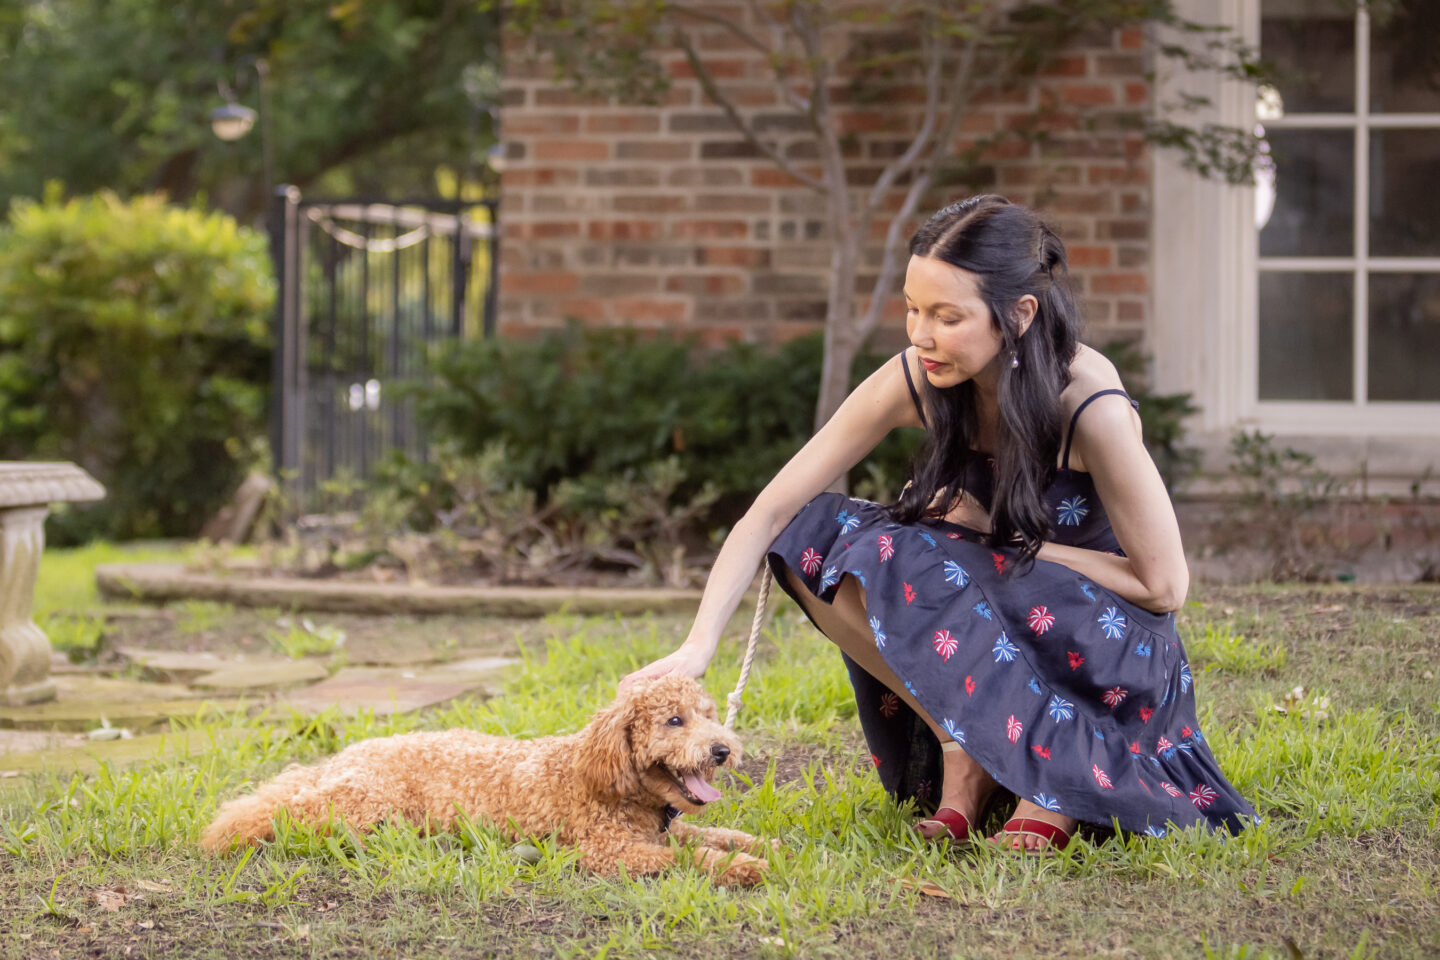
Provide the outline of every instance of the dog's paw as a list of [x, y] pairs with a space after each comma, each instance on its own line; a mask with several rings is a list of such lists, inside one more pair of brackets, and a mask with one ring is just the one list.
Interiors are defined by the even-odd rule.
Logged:
[[782, 848], [782, 842], [777, 839], [767, 839], [756, 837], [749, 837], [747, 842], [738, 848], [750, 854], [757, 856], [765, 856], [779, 852]]
[[717, 883], [728, 886], [754, 886], [762, 882], [770, 865], [764, 859], [736, 853], [721, 867], [714, 877]]
[[751, 836], [742, 848], [746, 852], [757, 856], [768, 855], [779, 852], [783, 847], [779, 839], [767, 839]]
[[761, 856], [781, 850], [781, 844], [779, 840], [768, 840], [740, 831], [728, 831], [727, 836], [729, 849], [740, 850], [756, 856]]

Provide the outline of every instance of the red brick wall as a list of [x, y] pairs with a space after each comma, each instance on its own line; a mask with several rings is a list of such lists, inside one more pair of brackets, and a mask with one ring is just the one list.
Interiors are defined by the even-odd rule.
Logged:
[[[661, 53], [673, 84], [661, 106], [630, 106], [577, 95], [555, 81], [544, 58], [514, 42], [507, 52], [502, 123], [509, 161], [502, 177], [501, 331], [514, 336], [573, 317], [589, 323], [670, 327], [699, 334], [704, 341], [784, 339], [816, 328], [823, 317], [830, 253], [821, 198], [781, 172], [735, 132], [720, 109], [706, 100], [679, 50]], [[1084, 300], [1092, 341], [1142, 333], [1148, 312], [1150, 178], [1145, 144], [1105, 122], [1117, 109], [1144, 106], [1149, 98], [1142, 33], [1128, 30], [1089, 37], [1058, 55], [1038, 81], [1016, 91], [982, 91], [965, 121], [957, 146], [1022, 122], [1039, 108], [1051, 109], [1051, 139], [1043, 144], [1011, 142], [991, 156], [977, 188], [994, 190], [1045, 211], [1069, 247], [1073, 275]], [[778, 101], [765, 62], [718, 27], [698, 34], [708, 64], [758, 130], [800, 164], [814, 156], [799, 119]], [[842, 105], [852, 177], [868, 188], [885, 160], [902, 148], [917, 125], [916, 93], [897, 92], [881, 109]], [[898, 343], [904, 311], [891, 309], [885, 345]], [[932, 207], [975, 190], [962, 186], [935, 195]], [[861, 277], [859, 310], [874, 284], [871, 275]], [[875, 223], [873, 269], [886, 224]], [[1084, 109], [1094, 125], [1087, 129], [1076, 120], [1075, 108]]]

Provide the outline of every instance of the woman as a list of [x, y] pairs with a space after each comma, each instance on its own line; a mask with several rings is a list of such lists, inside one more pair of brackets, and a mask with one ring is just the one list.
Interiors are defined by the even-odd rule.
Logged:
[[[911, 347], [872, 374], [766, 487], [728, 537], [712, 570], [694, 625], [681, 648], [621, 681], [677, 672], [697, 677], [705, 670], [760, 558], [766, 556], [778, 581], [845, 655], [867, 739], [885, 789], [935, 812], [916, 826], [925, 837], [966, 840], [997, 784], [1020, 797], [1014, 816], [992, 840], [1034, 853], [1063, 848], [1079, 820], [1154, 834], [1196, 822], [1237, 830], [1255, 814], [1223, 777], [1198, 728], [1190, 671], [1172, 619], [1188, 591], [1188, 574], [1173, 506], [1141, 439], [1140, 423], [1111, 363], [1078, 341], [1079, 317], [1068, 285], [1064, 245], [1031, 211], [999, 197], [981, 195], [938, 211], [913, 237], [904, 290]], [[899, 502], [889, 508], [824, 491], [896, 427], [925, 427], [928, 438]]]

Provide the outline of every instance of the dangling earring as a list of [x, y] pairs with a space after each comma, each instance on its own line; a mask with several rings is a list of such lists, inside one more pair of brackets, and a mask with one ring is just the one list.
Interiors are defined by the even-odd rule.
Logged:
[[1012, 354], [1012, 359], [1010, 365], [1012, 369], [1018, 369], [1020, 365], [1018, 354]]

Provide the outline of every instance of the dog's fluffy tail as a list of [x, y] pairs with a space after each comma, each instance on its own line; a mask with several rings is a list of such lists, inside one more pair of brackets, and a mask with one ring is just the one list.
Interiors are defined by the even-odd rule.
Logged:
[[313, 778], [314, 769], [296, 767], [287, 771], [250, 794], [233, 799], [220, 807], [214, 819], [200, 836], [200, 845], [207, 853], [218, 854], [226, 852], [238, 845], [251, 845], [274, 838], [273, 816], [283, 807], [289, 807], [296, 794], [296, 787], [299, 782]]

